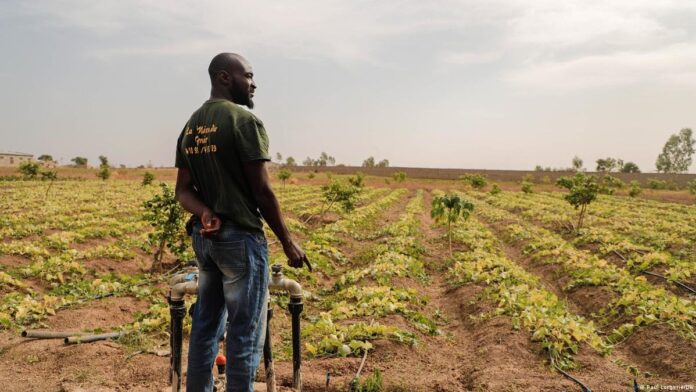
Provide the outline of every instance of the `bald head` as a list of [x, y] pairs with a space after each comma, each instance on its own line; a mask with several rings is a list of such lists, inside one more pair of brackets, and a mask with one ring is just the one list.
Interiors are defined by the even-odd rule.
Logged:
[[220, 53], [213, 58], [209, 66], [208, 71], [211, 81], [211, 97], [215, 97], [224, 98], [241, 105], [245, 105], [250, 108], [254, 108], [252, 99], [256, 86], [253, 80], [253, 73], [251, 65], [243, 56], [233, 53]]
[[207, 70], [212, 81], [218, 73], [222, 71], [225, 71], [231, 74], [242, 72], [245, 70], [245, 65], [249, 64], [247, 60], [241, 55], [234, 53], [220, 53], [213, 58]]

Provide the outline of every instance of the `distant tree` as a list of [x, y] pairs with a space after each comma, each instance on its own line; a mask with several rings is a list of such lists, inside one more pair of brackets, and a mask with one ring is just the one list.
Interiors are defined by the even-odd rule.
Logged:
[[375, 161], [374, 157], [371, 156], [369, 157], [363, 161], [362, 166], [362, 167], [366, 167], [370, 168], [375, 166]]
[[303, 162], [303, 166], [315, 166], [314, 163], [314, 161], [309, 157], [307, 157]]
[[396, 172], [392, 173], [392, 177], [395, 182], [399, 183], [403, 182], [407, 178], [407, 174], [405, 172], [399, 171], [401, 172]]
[[658, 172], [667, 173], [682, 173], [687, 172], [692, 162], [692, 157], [695, 151], [694, 147], [696, 143], [693, 137], [691, 128], [684, 128], [677, 134], [672, 134], [663, 147], [662, 153], [658, 155], [656, 162], [656, 167]]
[[278, 179], [282, 181], [283, 187], [285, 186], [286, 180], [288, 180], [291, 176], [292, 175], [291, 171], [285, 168], [283, 168], [279, 170], [277, 174]]
[[99, 170], [97, 174], [97, 176], [103, 180], [107, 180], [110, 177], [111, 173], [110, 168], [108, 163], [108, 159], [106, 156], [100, 155], [102, 156], [99, 156], [100, 163]]
[[37, 159], [37, 160], [46, 162], [50, 162], [54, 161], [52, 156], [47, 154], [41, 154]]
[[583, 167], [583, 161], [580, 157], [576, 156], [572, 159], [572, 166], [575, 171], [582, 171]]
[[34, 179], [38, 176], [39, 172], [39, 165], [36, 163], [32, 162], [28, 161], [30, 162], [25, 162], [21, 164], [20, 163], [19, 170], [21, 174], [23, 174], [24, 178], [29, 179]]
[[604, 159], [599, 159], [595, 162], [597, 163], [596, 170], [598, 172], [611, 172], [618, 167], [620, 167], [619, 161], [613, 158], [606, 158]]
[[641, 173], [641, 172], [637, 164], [634, 163], [629, 161], [624, 163], [620, 170], [621, 173]]
[[544, 168], [540, 165], [536, 165], [534, 169], [536, 171], [544, 171]]
[[285, 165], [291, 167], [293, 167], [297, 165], [296, 161], [295, 160], [292, 156], [290, 156], [286, 158], [286, 162]]
[[124, 164], [119, 164], [119, 168], [124, 169], [126, 168], [126, 165]]
[[319, 165], [317, 166], [333, 166], [335, 163], [335, 157], [331, 156], [324, 152], [323, 151], [320, 155], [319, 160]]
[[279, 162], [277, 163], [282, 163], [282, 154], [278, 152], [276, 154], [276, 160]]
[[155, 175], [152, 173], [148, 171], [146, 171], [143, 175], [142, 186], [146, 186], [151, 185], [155, 178]]
[[86, 166], [88, 162], [88, 158], [78, 156], [70, 160], [73, 162], [74, 162], [75, 166], [82, 167]]
[[445, 195], [433, 197], [431, 211], [431, 216], [437, 223], [446, 222], [447, 224], [447, 229], [450, 255], [452, 255], [452, 230], [451, 226], [461, 217], [465, 220], [467, 220], [474, 209], [474, 206], [471, 202], [464, 200], [457, 195]]
[[577, 210], [579, 208], [579, 214], [576, 226], [574, 231], [578, 232], [582, 226], [588, 205], [597, 198], [599, 190], [599, 186], [595, 177], [586, 175], [583, 173], [578, 173], [572, 177], [562, 177], [557, 180], [557, 186], [565, 188], [570, 192], [563, 197]]
[[382, 160], [375, 164], [375, 167], [389, 167], [389, 160], [385, 159]]

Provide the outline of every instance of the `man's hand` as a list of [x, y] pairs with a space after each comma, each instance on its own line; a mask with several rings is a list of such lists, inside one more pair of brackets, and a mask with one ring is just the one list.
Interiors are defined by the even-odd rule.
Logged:
[[283, 248], [284, 252], [288, 258], [288, 264], [292, 267], [297, 268], [301, 268], [305, 262], [308, 269], [311, 273], [312, 268], [310, 263], [305, 253], [298, 244], [291, 240], [288, 244], [283, 244]]
[[215, 234], [220, 230], [222, 222], [220, 218], [210, 209], [206, 208], [201, 215], [201, 220], [203, 227], [200, 231], [200, 234], [205, 237], [209, 237]]

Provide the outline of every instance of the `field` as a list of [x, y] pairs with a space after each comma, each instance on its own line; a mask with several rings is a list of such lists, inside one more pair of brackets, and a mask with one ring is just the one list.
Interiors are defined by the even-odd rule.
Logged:
[[[333, 209], [321, 217], [323, 174], [295, 173], [292, 184], [274, 186], [290, 226], [314, 264], [314, 273], [287, 268], [282, 251], [269, 232], [271, 263], [283, 264], [285, 274], [301, 283], [305, 292], [302, 328], [304, 391], [326, 391], [327, 373], [331, 373], [329, 391], [345, 391], [366, 351], [368, 356], [360, 380], [381, 375], [384, 391], [582, 391], [572, 376], [594, 391], [626, 391], [635, 385], [696, 385], [696, 297], [687, 289], [696, 287], [696, 207], [692, 204], [604, 195], [590, 205], [584, 228], [575, 233], [570, 226], [578, 212], [557, 192], [522, 193], [510, 183], [497, 195], [473, 190], [454, 180], [410, 180], [400, 183], [370, 176], [352, 211]], [[178, 264], [173, 255], [166, 254], [163, 268], [150, 275], [153, 247], [147, 239], [152, 228], [143, 217], [143, 203], [161, 191], [157, 185], [141, 186], [138, 175], [124, 174], [108, 181], [78, 179], [53, 183], [30, 181], [0, 181], [0, 383], [5, 391], [159, 391], [168, 390], [169, 343], [166, 281]], [[288, 298], [274, 295], [275, 314], [272, 323], [277, 376], [282, 386], [291, 385], [290, 316], [282, 309]], [[432, 198], [454, 192], [475, 205], [471, 218], [453, 223], [450, 255], [446, 225], [435, 223], [430, 215]], [[126, 331], [118, 340], [65, 346], [62, 341], [22, 339], [19, 332], [31, 328], [67, 331]], [[171, 173], [157, 178], [172, 180]]]

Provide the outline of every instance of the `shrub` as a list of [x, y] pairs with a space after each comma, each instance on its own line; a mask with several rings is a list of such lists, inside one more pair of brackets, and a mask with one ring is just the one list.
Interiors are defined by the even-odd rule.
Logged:
[[355, 175], [348, 178], [348, 182], [352, 185], [358, 188], [363, 188], [364, 186], [364, 182], [365, 174], [361, 172], [356, 172]]
[[467, 174], [460, 177], [461, 180], [475, 189], [479, 190], [485, 187], [487, 183], [487, 180], [485, 176], [480, 174]]
[[493, 184], [491, 191], [490, 189], [490, 194], [493, 195], [497, 195], [501, 193], [502, 191], [498, 184]]
[[649, 179], [648, 183], [648, 187], [651, 189], [656, 190], [663, 190], [667, 188], [667, 182], [662, 180], [654, 179]]
[[291, 177], [292, 174], [289, 169], [283, 168], [279, 170], [277, 174], [278, 179], [282, 181], [283, 186], [285, 186], [286, 181]]
[[142, 186], [146, 186], [151, 185], [155, 178], [155, 175], [152, 173], [148, 171], [146, 171], [143, 175]]
[[403, 182], [407, 178], [407, 174], [404, 172], [395, 172], [392, 174], [392, 178], [395, 182], [399, 183]]
[[21, 164], [20, 163], [19, 169], [20, 173], [26, 178], [24, 179], [34, 179], [38, 176], [39, 172], [39, 166], [37, 163], [31, 162], [25, 162]]
[[629, 191], [629, 193], [628, 193], [630, 197], [635, 197], [639, 196], [642, 192], [642, 189], [639, 182], [635, 180], [631, 181]]
[[521, 191], [527, 194], [533, 193], [533, 183], [529, 181], [525, 180], [521, 182]]

